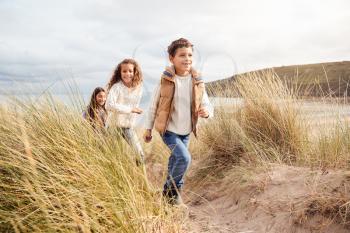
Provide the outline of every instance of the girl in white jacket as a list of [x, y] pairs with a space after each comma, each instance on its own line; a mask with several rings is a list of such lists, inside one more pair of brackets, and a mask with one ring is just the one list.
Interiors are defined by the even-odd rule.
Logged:
[[140, 158], [136, 160], [138, 165], [144, 158], [144, 153], [137, 136], [133, 128], [135, 125], [135, 118], [136, 114], [140, 114], [144, 111], [138, 107], [141, 99], [143, 90], [142, 86], [143, 78], [140, 67], [136, 61], [132, 59], [124, 59], [116, 68], [108, 84], [107, 89], [108, 94], [105, 106], [108, 113], [108, 119], [107, 117], [106, 127], [114, 126], [119, 128], [123, 137], [134, 150], [139, 154]]

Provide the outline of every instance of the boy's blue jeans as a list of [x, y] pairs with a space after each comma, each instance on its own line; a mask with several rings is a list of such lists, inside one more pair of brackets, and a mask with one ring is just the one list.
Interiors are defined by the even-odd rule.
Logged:
[[184, 183], [183, 178], [190, 164], [191, 160], [191, 156], [188, 150], [189, 136], [191, 135], [179, 135], [170, 131], [166, 131], [163, 135], [162, 138], [164, 142], [169, 148], [171, 151], [171, 155], [169, 158], [168, 169], [168, 173], [166, 182], [164, 186], [164, 191], [173, 190], [173, 191], [181, 189]]

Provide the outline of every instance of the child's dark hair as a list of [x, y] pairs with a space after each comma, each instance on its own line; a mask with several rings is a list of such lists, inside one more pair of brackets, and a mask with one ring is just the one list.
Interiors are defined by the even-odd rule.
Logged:
[[[90, 122], [92, 121], [101, 120], [103, 119], [98, 119], [97, 112], [98, 105], [96, 101], [96, 96], [101, 92], [105, 92], [105, 91], [102, 87], [98, 87], [96, 88], [95, 88], [91, 96], [90, 102], [88, 106], [87, 107], [87, 118], [88, 118]], [[106, 113], [105, 104], [102, 106], [101, 107]]]
[[121, 68], [122, 64], [132, 64], [134, 67], [134, 75], [131, 86], [134, 87], [135, 87], [142, 83], [143, 79], [143, 77], [140, 66], [138, 64], [134, 59], [124, 59], [123, 61], [118, 64], [107, 86], [107, 91], [109, 91], [114, 84], [122, 80], [121, 77]]
[[184, 38], [179, 38], [181, 39], [178, 39], [172, 42], [168, 47], [168, 54], [173, 57], [175, 56], [176, 52], [176, 51], [178, 48], [182, 48], [184, 47], [189, 48], [189, 47], [193, 48], [193, 44], [191, 42]]

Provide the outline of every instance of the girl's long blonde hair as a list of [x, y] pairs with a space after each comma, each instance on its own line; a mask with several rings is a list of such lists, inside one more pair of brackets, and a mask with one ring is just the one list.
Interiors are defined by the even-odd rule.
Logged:
[[131, 87], [135, 87], [141, 84], [143, 80], [143, 77], [140, 66], [138, 64], [134, 59], [124, 59], [123, 61], [118, 64], [107, 86], [107, 92], [109, 92], [109, 91], [114, 84], [122, 80], [121, 77], [121, 68], [122, 64], [132, 64], [134, 67], [134, 76], [132, 82]]

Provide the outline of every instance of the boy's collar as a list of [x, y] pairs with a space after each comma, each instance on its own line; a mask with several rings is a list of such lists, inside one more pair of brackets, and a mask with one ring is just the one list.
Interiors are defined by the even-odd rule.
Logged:
[[[174, 66], [167, 66], [165, 70], [162, 75], [162, 78], [166, 79], [170, 81], [174, 82], [174, 78], [176, 75]], [[193, 79], [194, 79], [195, 83], [203, 82], [203, 81], [199, 72], [198, 73], [195, 69], [191, 68], [190, 72]]]

